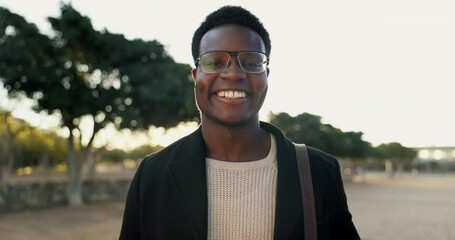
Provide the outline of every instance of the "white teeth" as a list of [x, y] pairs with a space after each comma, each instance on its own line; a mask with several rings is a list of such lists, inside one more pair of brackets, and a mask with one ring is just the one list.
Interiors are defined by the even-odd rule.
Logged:
[[216, 93], [219, 97], [228, 98], [242, 98], [246, 97], [246, 93], [242, 91], [220, 91]]

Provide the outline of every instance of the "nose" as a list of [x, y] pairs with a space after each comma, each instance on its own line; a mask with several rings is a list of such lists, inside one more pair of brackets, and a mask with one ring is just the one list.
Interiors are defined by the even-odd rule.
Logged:
[[231, 56], [229, 60], [228, 64], [224, 70], [223, 69], [222, 75], [229, 79], [231, 79], [235, 80], [240, 79], [246, 77], [246, 74], [242, 69], [238, 61], [238, 57], [236, 56]]

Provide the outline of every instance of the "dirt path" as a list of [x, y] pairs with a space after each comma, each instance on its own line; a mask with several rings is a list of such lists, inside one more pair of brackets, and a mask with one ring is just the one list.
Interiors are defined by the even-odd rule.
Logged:
[[[351, 211], [353, 215], [353, 219], [363, 240], [451, 240], [455, 239], [455, 175], [432, 176], [409, 176], [391, 179], [376, 176], [370, 177], [359, 183], [349, 183], [345, 185]], [[109, 202], [92, 204], [79, 208], [56, 207], [51, 209], [12, 213], [0, 215], [0, 240], [6, 240], [55, 240], [70, 239], [83, 240], [87, 239], [106, 240], [113, 240], [118, 238], [124, 204], [123, 202]]]
[[0, 215], [0, 239], [5, 240], [27, 240], [31, 239], [38, 240], [52, 240], [75, 239], [81, 240], [90, 239], [99, 240], [118, 239], [119, 232], [124, 204], [123, 202], [110, 202], [106, 203], [99, 203], [87, 205], [79, 208], [58, 207], [50, 209], [11, 213]]
[[373, 177], [360, 184], [346, 184], [346, 190], [348, 197], [350, 210], [353, 215], [353, 219], [360, 234], [364, 240], [455, 240], [455, 175], [426, 175], [416, 176], [408, 175], [403, 177], [391, 178], [385, 178]]

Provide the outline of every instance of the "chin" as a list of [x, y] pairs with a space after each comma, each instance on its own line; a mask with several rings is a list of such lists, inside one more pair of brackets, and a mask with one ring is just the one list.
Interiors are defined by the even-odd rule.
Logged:
[[223, 118], [212, 116], [205, 116], [205, 118], [209, 121], [221, 126], [230, 127], [240, 127], [245, 126], [253, 122], [259, 122], [258, 117], [242, 118]]

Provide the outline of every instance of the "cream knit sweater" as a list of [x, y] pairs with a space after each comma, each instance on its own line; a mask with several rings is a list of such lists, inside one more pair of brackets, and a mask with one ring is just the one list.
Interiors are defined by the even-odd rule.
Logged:
[[271, 148], [267, 157], [260, 160], [249, 162], [229, 162], [206, 158], [208, 195], [208, 239], [214, 239], [218, 240], [225, 239], [243, 240], [252, 239], [273, 239], [274, 227], [277, 174], [276, 146], [274, 137], [271, 134]]

